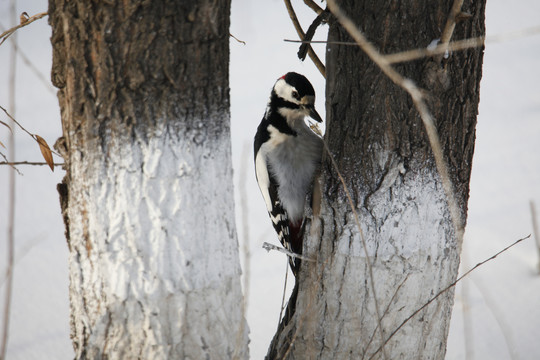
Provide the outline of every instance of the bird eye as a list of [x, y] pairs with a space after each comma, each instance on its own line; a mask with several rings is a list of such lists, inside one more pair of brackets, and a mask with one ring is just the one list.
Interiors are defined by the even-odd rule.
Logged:
[[295, 99], [300, 100], [300, 96], [298, 92], [294, 90], [293, 89], [292, 95]]

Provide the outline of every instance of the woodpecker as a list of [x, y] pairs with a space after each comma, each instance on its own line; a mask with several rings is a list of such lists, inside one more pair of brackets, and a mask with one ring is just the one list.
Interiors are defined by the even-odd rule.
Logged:
[[[256, 178], [274, 228], [282, 245], [288, 250], [298, 254], [302, 254], [302, 244], [304, 225], [304, 205], [315, 175], [320, 165], [323, 144], [322, 139], [309, 128], [305, 122], [305, 117], [310, 117], [318, 122], [323, 122], [314, 107], [315, 95], [313, 87], [305, 76], [290, 72], [277, 80], [273, 87], [267, 107], [254, 139], [254, 150]], [[300, 260], [289, 256], [289, 264], [294, 275], [298, 273]]]

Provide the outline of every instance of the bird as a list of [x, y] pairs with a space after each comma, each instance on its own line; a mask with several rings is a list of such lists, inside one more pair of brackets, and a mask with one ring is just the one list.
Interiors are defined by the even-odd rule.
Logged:
[[[315, 91], [308, 79], [303, 75], [293, 72], [289, 72], [275, 81], [263, 118], [258, 127], [254, 140], [254, 155], [256, 178], [274, 228], [283, 247], [296, 254], [301, 254], [304, 229], [305, 225], [304, 206], [315, 177], [319, 170], [322, 155], [323, 141], [321, 137], [312, 131], [306, 123], [304, 118], [309, 117], [318, 122], [323, 121], [315, 109]], [[289, 264], [295, 277], [299, 272], [300, 262], [299, 258], [289, 257]]]

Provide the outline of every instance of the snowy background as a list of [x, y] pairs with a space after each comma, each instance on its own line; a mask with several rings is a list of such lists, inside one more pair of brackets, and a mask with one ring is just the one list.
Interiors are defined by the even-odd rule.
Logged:
[[[532, 231], [529, 201], [535, 200], [540, 213], [540, 34], [502, 42], [491, 42], [486, 45], [469, 208], [469, 215], [462, 264], [462, 272]], [[297, 46], [282, 40], [297, 38], [282, 0], [234, 0], [232, 6], [231, 33], [247, 43], [243, 45], [231, 39], [231, 87], [233, 147], [239, 240], [242, 249], [250, 248], [249, 263], [244, 268], [250, 278], [247, 316], [251, 332], [251, 359], [262, 359], [277, 325], [287, 260], [280, 254], [267, 252], [260, 247], [264, 241], [277, 243], [254, 178], [251, 141], [265, 108], [270, 90], [276, 78], [291, 70], [303, 73], [312, 81], [318, 96], [317, 109], [324, 118], [324, 80], [310, 61], [302, 63], [296, 58]], [[16, 261], [8, 359], [70, 359], [74, 354], [69, 337], [68, 256], [56, 187], [64, 174], [60, 167], [53, 173], [46, 167], [20, 166], [24, 176], [17, 176], [16, 207]], [[458, 286], [446, 359], [540, 359], [540, 277], [537, 270], [538, 258], [533, 239], [529, 239], [477, 270]], [[40, 80], [35, 70], [18, 57], [16, 90], [17, 106], [15, 116], [28, 130], [45, 138], [51, 146], [61, 134], [58, 104], [54, 89]], [[540, 25], [540, 2], [536, 0], [509, 1], [491, 0], [487, 3], [486, 22], [488, 36]], [[44, 78], [49, 79], [51, 63], [50, 29], [46, 17], [17, 32], [19, 47]], [[8, 169], [4, 165], [0, 170], [0, 305], [3, 301], [7, 225]], [[41, 161], [39, 147], [25, 134], [17, 130], [17, 160]], [[8, 107], [8, 63], [10, 45], [8, 41], [0, 47], [0, 105]], [[47, 0], [21, 0], [17, 13], [25, 11], [31, 15], [47, 10]], [[314, 13], [298, 0], [292, 2], [305, 28], [311, 23]], [[0, 23], [4, 30], [9, 27], [9, 1], [1, 0], [0, 5]], [[8, 131], [0, 127], [0, 141], [7, 145]], [[315, 48], [324, 60], [324, 44]], [[244, 208], [239, 205], [243, 193], [248, 205]], [[326, 37], [321, 29], [320, 40]], [[0, 120], [8, 120], [0, 113]]]

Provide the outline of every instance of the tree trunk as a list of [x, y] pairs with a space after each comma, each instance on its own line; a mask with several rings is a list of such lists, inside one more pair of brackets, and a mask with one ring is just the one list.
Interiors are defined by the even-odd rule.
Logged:
[[77, 358], [146, 359], [247, 358], [247, 328], [241, 309], [240, 269], [234, 215], [231, 156], [228, 70], [229, 64], [229, 21], [230, 1], [175, 1], [171, 0], [110, 2], [50, 0], [50, 23], [53, 29], [53, 82], [58, 89], [64, 135], [56, 145], [65, 158], [67, 175], [59, 186], [70, 256], [71, 335]]
[[[327, 155], [324, 160], [321, 179], [323, 200], [320, 219], [315, 219], [305, 243], [304, 254], [316, 259], [316, 263], [302, 262], [298, 297], [294, 316], [276, 335], [269, 353], [271, 358], [309, 359], [443, 359], [453, 303], [453, 291], [448, 291], [410, 320], [382, 347], [403, 321], [457, 278], [461, 246], [456, 237], [445, 195], [423, 124], [408, 94], [390, 81], [358, 47], [329, 44], [327, 50], [327, 124], [326, 141], [350, 192], [360, 220], [361, 234], [339, 178]], [[466, 215], [478, 103], [483, 49], [472, 49], [443, 56], [418, 60], [396, 66], [397, 70], [427, 91], [428, 105], [434, 116], [463, 220]], [[383, 54], [424, 47], [440, 37], [452, 5], [452, 1], [412, 2], [342, 0], [340, 6]], [[485, 0], [465, 4], [462, 10], [473, 16], [457, 24], [453, 39], [461, 39], [483, 35]], [[328, 41], [353, 41], [335, 19], [330, 22]], [[377, 305], [372, 291], [369, 265], [364, 252], [362, 235], [365, 239], [372, 269]]]

